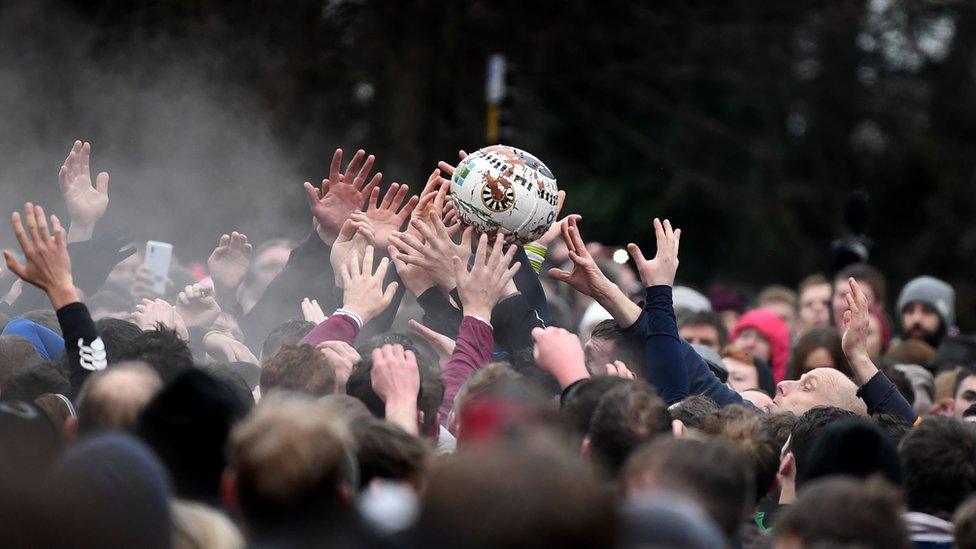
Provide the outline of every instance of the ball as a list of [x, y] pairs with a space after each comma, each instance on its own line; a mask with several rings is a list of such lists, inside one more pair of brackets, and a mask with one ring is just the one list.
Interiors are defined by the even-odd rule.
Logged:
[[461, 222], [489, 235], [499, 234], [510, 244], [530, 242], [542, 236], [555, 220], [558, 188], [555, 177], [546, 165], [533, 155], [518, 148], [502, 145], [492, 145], [470, 154], [457, 165], [451, 181], [451, 196]]

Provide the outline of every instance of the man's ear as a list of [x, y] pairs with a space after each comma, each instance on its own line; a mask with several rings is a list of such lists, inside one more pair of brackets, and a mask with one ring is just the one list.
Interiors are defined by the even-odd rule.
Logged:
[[65, 438], [69, 444], [74, 444], [77, 440], [77, 418], [72, 416], [71, 416], [66, 419], [64, 427], [64, 432]]
[[590, 461], [591, 455], [591, 441], [588, 435], [583, 440], [581, 444], [581, 454], [582, 458], [586, 461]]
[[779, 468], [777, 472], [777, 479], [792, 479], [795, 475], [795, 458], [792, 452], [787, 452], [781, 460]]
[[232, 511], [236, 515], [241, 516], [241, 508], [239, 498], [236, 473], [229, 467], [224, 470], [221, 478], [220, 489], [220, 495], [221, 501], [226, 508]]

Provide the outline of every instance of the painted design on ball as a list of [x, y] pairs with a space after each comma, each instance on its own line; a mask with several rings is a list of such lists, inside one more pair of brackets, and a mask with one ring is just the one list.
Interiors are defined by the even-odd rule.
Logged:
[[488, 172], [484, 172], [483, 177], [484, 183], [481, 194], [482, 200], [485, 206], [496, 213], [507, 211], [515, 204], [515, 192], [511, 183], [504, 177], [511, 174], [511, 169], [505, 174], [501, 174], [495, 178]]

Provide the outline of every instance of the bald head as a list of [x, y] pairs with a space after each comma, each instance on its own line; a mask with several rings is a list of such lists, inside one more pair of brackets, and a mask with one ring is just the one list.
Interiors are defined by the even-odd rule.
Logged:
[[91, 375], [86, 381], [79, 394], [77, 411], [78, 417], [78, 433], [83, 436], [96, 431], [109, 429], [132, 430], [140, 413], [162, 386], [162, 381], [154, 369], [141, 362], [123, 362]]
[[865, 403], [857, 395], [857, 385], [838, 370], [831, 368], [817, 368], [807, 372], [798, 380], [785, 380], [779, 383], [774, 401], [777, 411], [784, 412], [792, 412], [799, 415], [817, 406], [832, 406], [863, 415], [867, 415], [867, 409]]

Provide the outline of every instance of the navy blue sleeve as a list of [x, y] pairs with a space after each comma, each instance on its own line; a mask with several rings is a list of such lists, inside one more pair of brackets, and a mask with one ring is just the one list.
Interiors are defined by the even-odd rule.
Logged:
[[433, 286], [417, 297], [417, 301], [424, 311], [422, 323], [433, 330], [456, 340], [458, 336], [460, 323], [463, 317], [462, 312], [456, 308], [438, 287]]
[[869, 414], [884, 413], [899, 416], [913, 423], [917, 420], [918, 416], [893, 383], [883, 372], [878, 371], [869, 381], [859, 388], [857, 395], [865, 401]]
[[689, 395], [690, 388], [689, 371], [685, 364], [685, 358], [682, 354], [681, 341], [678, 332], [672, 301], [672, 287], [664, 285], [647, 287], [644, 309], [647, 313], [647, 328], [645, 334], [645, 348], [647, 361], [645, 375], [648, 382], [656, 388], [661, 396], [669, 405], [678, 402]]
[[513, 258], [513, 263], [517, 261], [521, 262], [520, 267], [513, 279], [517, 289], [525, 298], [530, 306], [536, 313], [541, 321], [547, 325], [550, 323], [550, 316], [546, 296], [543, 288], [537, 274], [532, 267], [529, 259], [523, 247], [519, 245], [518, 250]]

